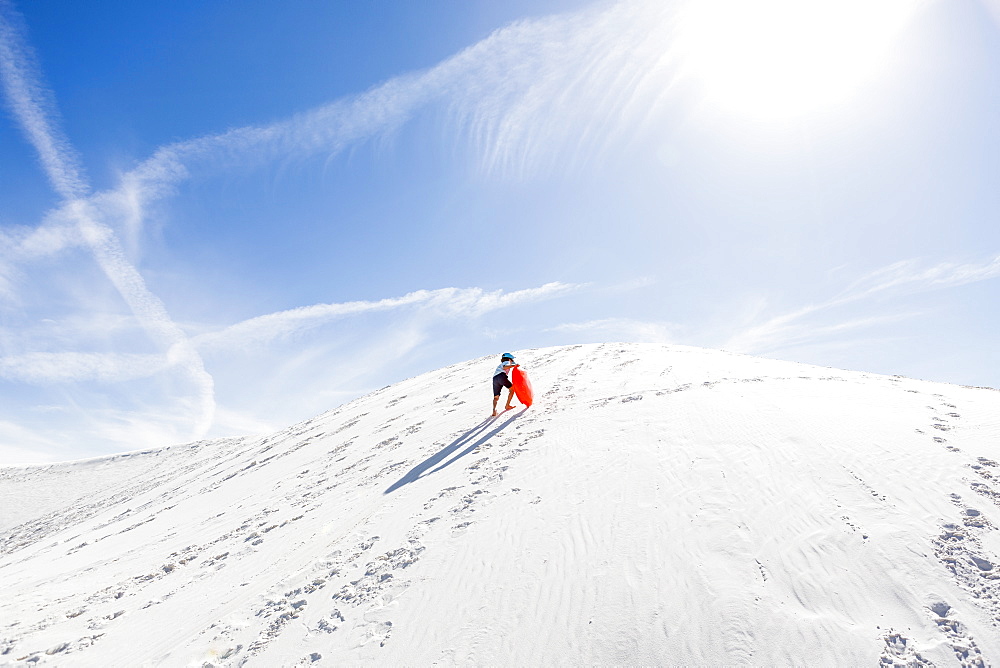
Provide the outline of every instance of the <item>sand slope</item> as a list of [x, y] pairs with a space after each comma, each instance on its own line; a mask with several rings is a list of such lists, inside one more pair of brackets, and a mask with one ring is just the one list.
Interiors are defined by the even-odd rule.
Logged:
[[524, 351], [517, 356], [532, 374], [538, 403], [488, 421], [493, 358], [474, 360], [404, 381], [266, 438], [212, 441], [55, 466], [0, 468], [0, 665], [173, 666], [400, 664], [549, 664], [1000, 665], [1000, 392], [814, 367], [678, 346], [606, 344]]

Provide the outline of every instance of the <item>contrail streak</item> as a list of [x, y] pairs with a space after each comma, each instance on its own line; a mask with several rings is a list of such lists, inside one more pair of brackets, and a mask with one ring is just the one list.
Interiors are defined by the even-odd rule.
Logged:
[[38, 153], [42, 166], [54, 189], [62, 198], [70, 200], [85, 196], [89, 189], [86, 184], [76, 155], [55, 121], [57, 117], [53, 96], [41, 83], [40, 69], [32, 51], [23, 38], [24, 31], [23, 22], [8, 0], [0, 0], [0, 75], [10, 107], [30, 142]]
[[171, 319], [162, 301], [150, 292], [138, 270], [127, 260], [119, 240], [112, 229], [101, 222], [85, 199], [90, 189], [71, 145], [59, 129], [53, 96], [41, 83], [42, 77], [32, 50], [27, 43], [22, 20], [8, 0], [0, 0], [0, 75], [5, 95], [14, 116], [37, 153], [42, 166], [55, 192], [65, 201], [64, 208], [76, 223], [79, 233], [105, 275], [115, 287], [153, 341], [164, 348], [169, 363], [182, 371], [194, 384], [200, 413], [194, 421], [194, 438], [204, 435], [212, 423], [215, 407], [213, 378], [205, 371], [202, 359], [183, 332]]

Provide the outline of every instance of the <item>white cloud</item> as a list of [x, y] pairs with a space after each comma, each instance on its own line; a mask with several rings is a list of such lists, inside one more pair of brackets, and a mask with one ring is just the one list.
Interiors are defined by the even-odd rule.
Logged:
[[0, 465], [29, 464], [37, 464], [53, 462], [63, 459], [58, 453], [65, 452], [69, 444], [50, 438], [43, 437], [35, 430], [29, 429], [19, 424], [13, 422], [0, 420]]
[[31, 144], [36, 148], [43, 168], [57, 194], [67, 199], [73, 199], [84, 195], [88, 190], [77, 157], [59, 128], [53, 97], [49, 91], [41, 85], [40, 71], [33, 53], [23, 39], [24, 31], [21, 19], [5, 1], [0, 7], [0, 77], [8, 103]]
[[447, 288], [435, 290], [420, 290], [398, 297], [372, 301], [360, 301], [312, 305], [260, 316], [232, 325], [220, 331], [200, 335], [193, 340], [198, 347], [213, 350], [251, 347], [266, 344], [280, 337], [336, 319], [363, 313], [383, 311], [419, 306], [449, 317], [477, 317], [492, 311], [524, 303], [561, 296], [578, 289], [581, 285], [553, 282], [538, 287], [511, 292], [501, 290], [486, 292], [479, 288]]
[[582, 333], [597, 336], [603, 340], [654, 343], [674, 343], [677, 326], [669, 323], [659, 322], [652, 322], [626, 318], [607, 318], [575, 323], [564, 323], [551, 328], [548, 331], [578, 334]]
[[23, 37], [24, 30], [16, 13], [6, 3], [0, 6], [0, 73], [6, 97], [17, 120], [34, 148], [54, 189], [65, 201], [62, 213], [75, 222], [78, 232], [105, 274], [142, 324], [153, 341], [164, 347], [170, 363], [183, 369], [197, 398], [193, 432], [195, 437], [205, 433], [210, 426], [215, 405], [211, 378], [205, 370], [202, 360], [179, 327], [172, 321], [161, 301], [147, 289], [144, 279], [127, 259], [113, 230], [101, 221], [101, 212], [82, 199], [89, 189], [75, 154], [59, 128], [53, 96], [41, 83], [42, 79], [33, 54]]
[[812, 344], [857, 331], [914, 317], [915, 313], [902, 313], [853, 319], [826, 325], [801, 321], [805, 316], [832, 307], [828, 304], [820, 307], [812, 307], [773, 318], [764, 323], [750, 327], [734, 336], [722, 347], [727, 350], [753, 354], [773, 353], [778, 350]]
[[0, 378], [35, 384], [45, 384], [88, 381], [109, 382], [119, 382], [149, 377], [166, 370], [169, 365], [165, 356], [133, 354], [61, 352], [56, 353], [37, 352], [0, 358]]
[[[219, 404], [212, 422], [200, 436], [257, 433], [327, 410], [332, 404], [355, 396], [397, 378], [401, 368], [413, 369], [421, 363], [408, 359], [432, 338], [451, 337], [457, 321], [470, 321], [492, 312], [569, 294], [582, 286], [559, 282], [516, 291], [486, 291], [478, 288], [423, 290], [394, 298], [312, 306], [260, 316], [191, 340], [191, 345], [210, 353], [214, 400]], [[61, 388], [62, 404], [54, 407], [50, 416], [35, 426], [67, 424], [74, 434], [73, 441], [103, 448], [132, 448], [166, 444], [191, 439], [190, 416], [199, 414], [201, 398], [197, 393], [157, 395], [157, 387], [171, 385], [170, 378], [190, 382], [183, 350], [180, 355], [93, 352], [29, 352], [0, 358], [0, 379], [28, 384]], [[51, 323], [44, 339], [54, 341], [76, 327], [94, 325], [97, 331], [129, 332], [136, 327], [134, 318], [110, 314], [96, 317], [94, 323], [69, 321]], [[332, 336], [319, 329], [333, 321], [356, 318], [375, 313], [391, 313], [389, 326], [348, 323], [349, 336]], [[72, 390], [72, 385], [90, 382], [111, 385], [132, 382], [116, 400], [114, 387], [99, 393], [105, 400]], [[246, 378], [266, 379], [266, 383], [247, 384]], [[133, 384], [148, 378], [147, 384]]]
[[580, 165], [662, 126], [658, 116], [668, 104], [678, 65], [668, 39], [680, 4], [643, 0], [626, 0], [572, 13], [511, 24], [427, 70], [395, 77], [369, 90], [267, 125], [250, 126], [166, 145], [121, 177], [117, 188], [89, 198], [102, 221], [114, 220], [130, 241], [138, 237], [151, 202], [172, 194], [178, 182], [203, 174], [245, 168], [317, 155], [335, 155], [354, 143], [389, 134], [424, 109], [435, 106], [450, 117], [449, 135], [466, 140], [484, 172], [523, 177], [539, 169]]
[[921, 268], [919, 261], [912, 259], [895, 263], [871, 273], [853, 284], [835, 302], [853, 301], [887, 291], [908, 292], [918, 292], [935, 289], [960, 286], [966, 284], [986, 280], [1000, 276], [1000, 255], [990, 261], [982, 263], [965, 263], [943, 262], [927, 268]]
[[912, 317], [917, 314], [907, 312], [887, 313], [872, 316], [854, 317], [831, 324], [817, 323], [816, 318], [823, 317], [838, 308], [875, 299], [883, 299], [910, 294], [954, 287], [1000, 277], [1000, 255], [991, 260], [980, 263], [960, 263], [946, 262], [923, 268], [917, 260], [901, 261], [874, 271], [857, 280], [841, 293], [828, 301], [806, 306], [748, 327], [734, 335], [723, 345], [725, 349], [750, 353], [773, 352], [780, 349], [817, 342], [834, 336]]
[[50, 216], [46, 223], [34, 229], [15, 227], [0, 230], [0, 301], [16, 302], [20, 284], [23, 279], [21, 267], [28, 261], [60, 252], [66, 248], [80, 243], [79, 235], [73, 227], [55, 221], [56, 216]]

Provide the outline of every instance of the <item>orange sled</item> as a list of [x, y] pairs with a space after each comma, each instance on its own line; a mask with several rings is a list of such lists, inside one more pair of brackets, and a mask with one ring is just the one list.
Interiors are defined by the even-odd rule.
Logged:
[[521, 403], [526, 406], [531, 406], [533, 402], [533, 389], [530, 381], [526, 373], [519, 366], [515, 366], [511, 373], [512, 388], [516, 396]]

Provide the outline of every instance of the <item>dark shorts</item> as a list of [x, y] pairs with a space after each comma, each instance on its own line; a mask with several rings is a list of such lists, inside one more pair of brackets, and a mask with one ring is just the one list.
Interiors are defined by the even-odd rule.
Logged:
[[494, 396], [500, 396], [503, 387], [511, 388], [512, 384], [506, 373], [499, 373], [493, 377], [493, 392]]

